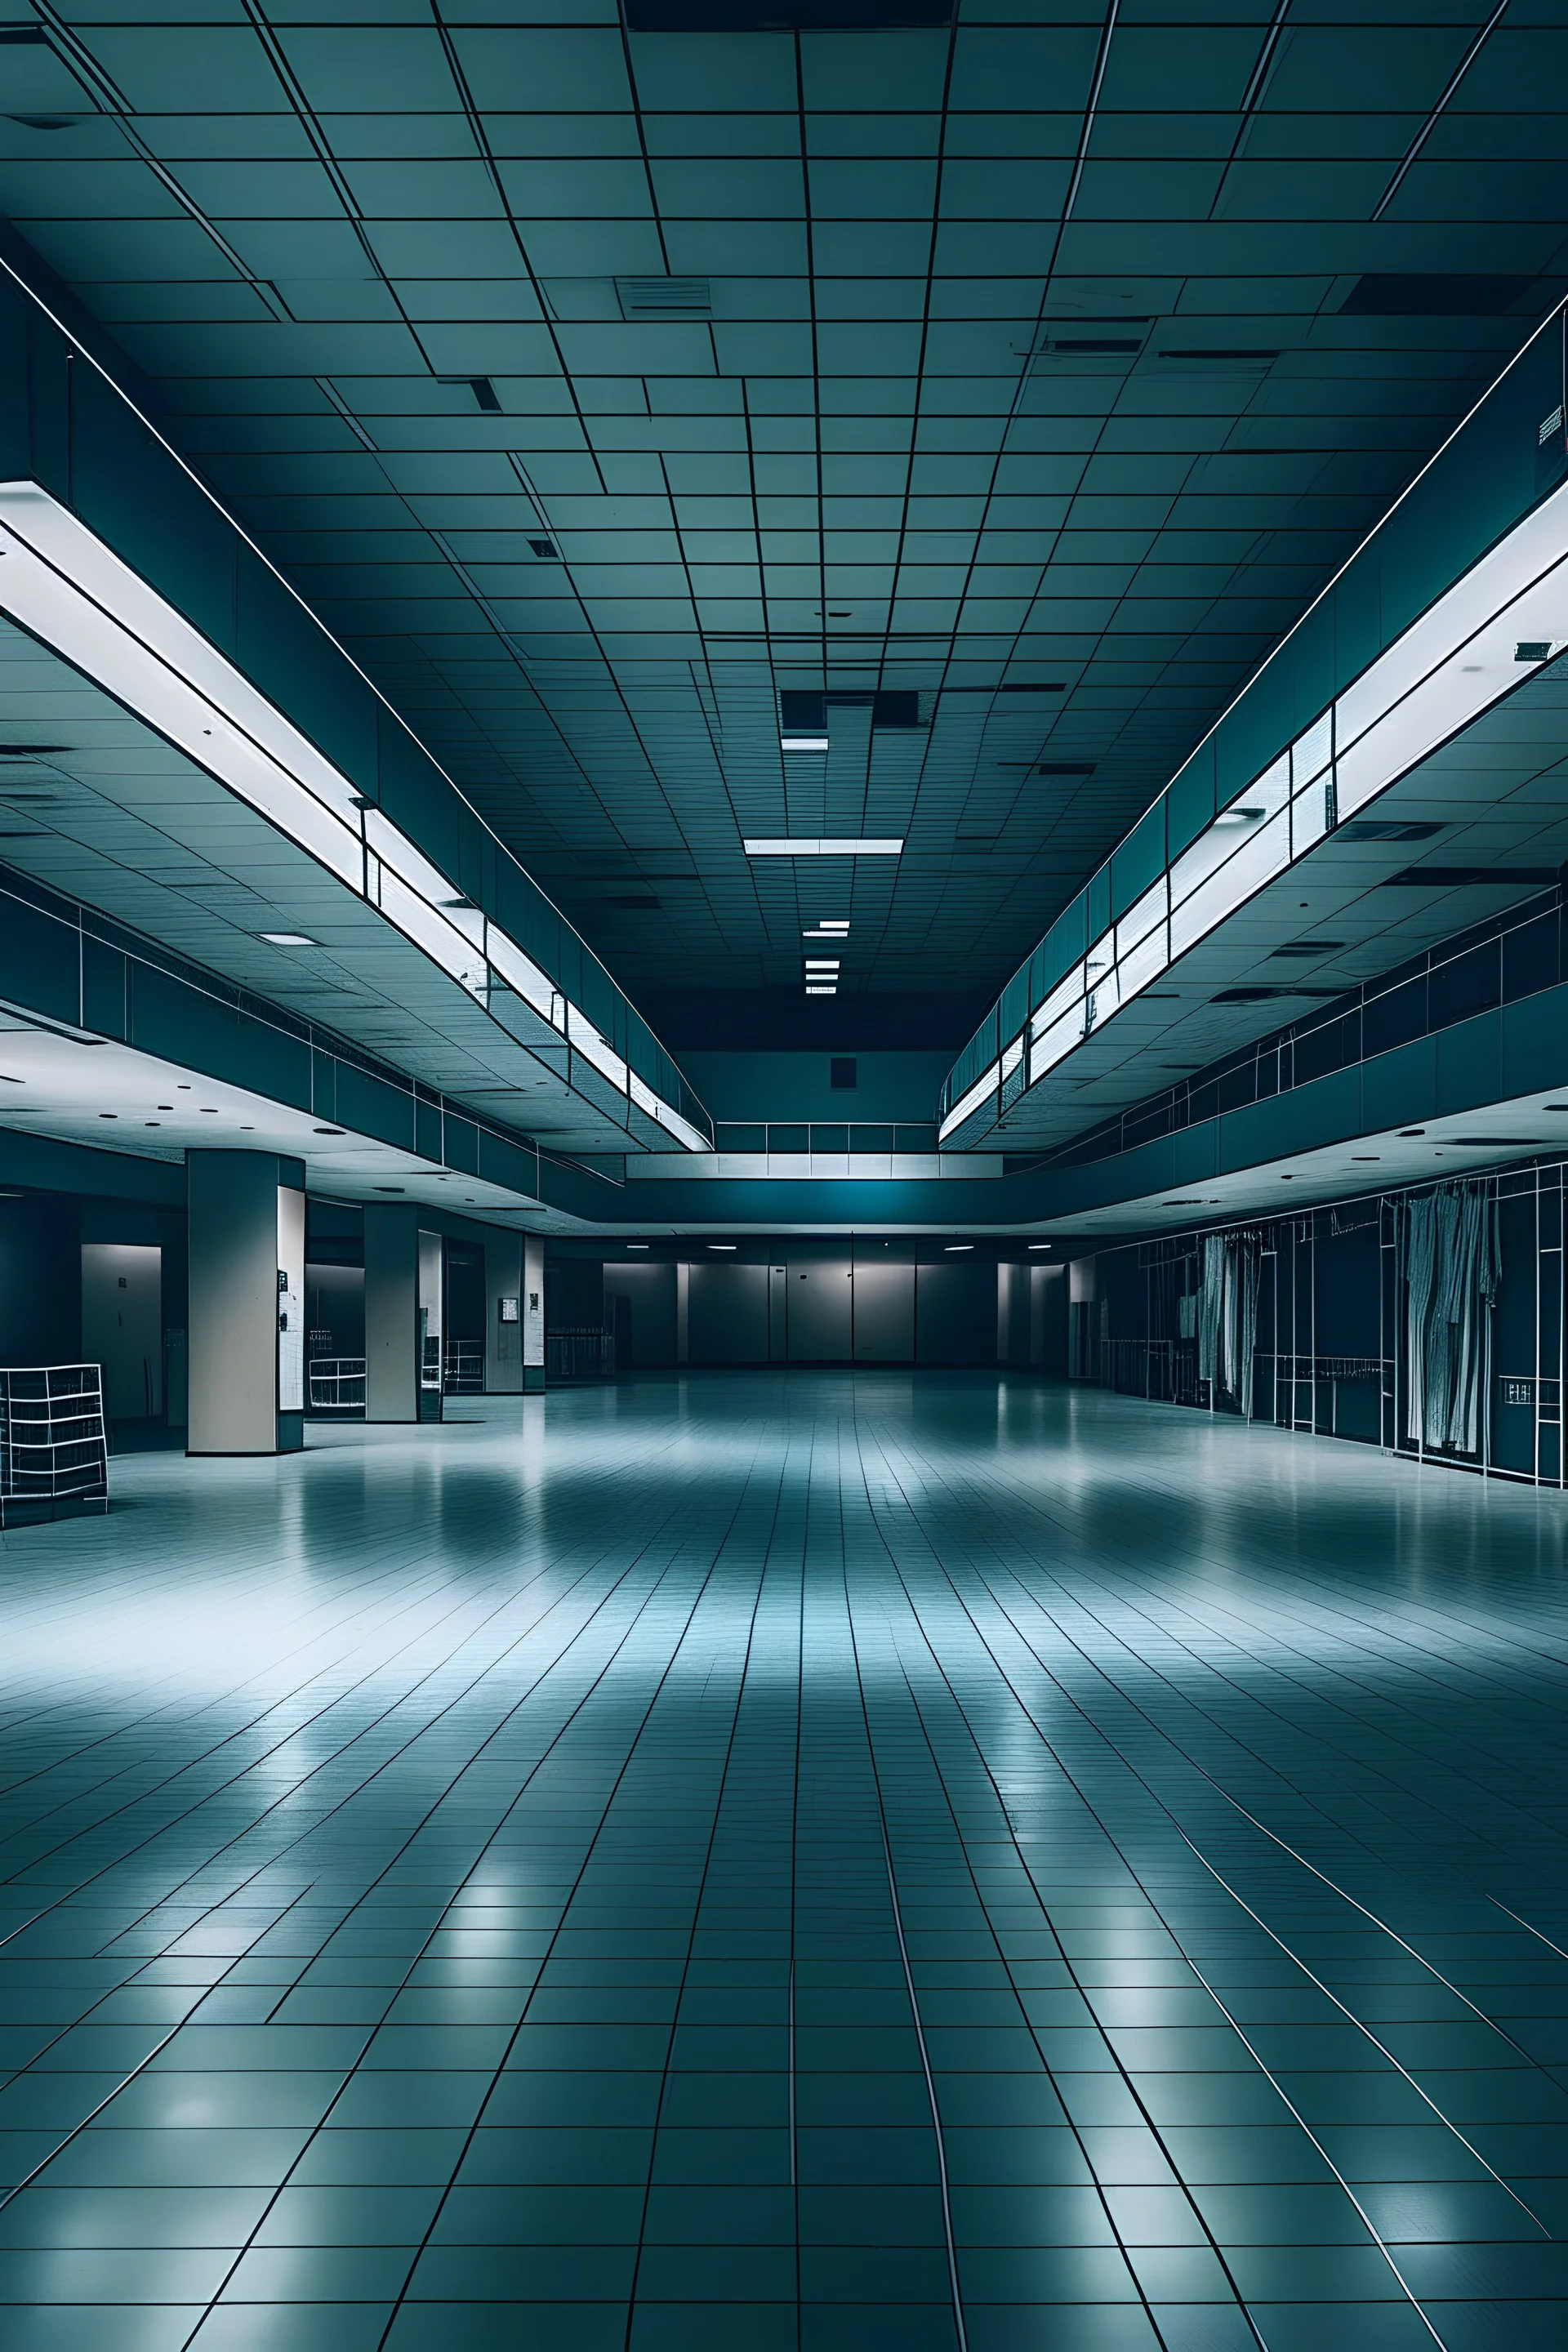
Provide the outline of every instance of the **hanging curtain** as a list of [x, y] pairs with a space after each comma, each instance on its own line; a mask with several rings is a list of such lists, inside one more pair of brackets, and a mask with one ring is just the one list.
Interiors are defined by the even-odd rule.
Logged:
[[1203, 1246], [1203, 1281], [1198, 1301], [1199, 1377], [1211, 1382], [1213, 1390], [1229, 1394], [1250, 1419], [1261, 1244], [1256, 1231], [1206, 1235]]
[[1419, 1442], [1426, 1427], [1426, 1376], [1427, 1319], [1433, 1286], [1436, 1224], [1436, 1195], [1406, 1196], [1403, 1204], [1406, 1286], [1406, 1434]]
[[1460, 1181], [1402, 1202], [1405, 1290], [1406, 1435], [1427, 1449], [1478, 1453], [1481, 1441], [1483, 1402], [1489, 1356], [1489, 1312], [1496, 1301], [1500, 1272], [1496, 1202], [1485, 1181]]
[[1198, 1368], [1200, 1379], [1214, 1382], [1218, 1376], [1221, 1313], [1224, 1292], [1225, 1236], [1210, 1234], [1203, 1241], [1202, 1281], [1197, 1307]]

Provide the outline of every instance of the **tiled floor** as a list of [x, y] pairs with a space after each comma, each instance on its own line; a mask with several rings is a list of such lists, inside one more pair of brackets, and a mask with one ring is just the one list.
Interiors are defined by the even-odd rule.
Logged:
[[1115, 1398], [978, 1378], [796, 1375], [667, 1379], [455, 1410], [446, 1429], [331, 1432], [281, 1465], [123, 1459], [110, 1517], [8, 1534], [0, 1547], [0, 1718], [5, 1916], [0, 1943], [0, 2339], [10, 2352], [1543, 2352], [1568, 2340], [1568, 1888], [1564, 1874], [1568, 1677], [1563, 1499]]

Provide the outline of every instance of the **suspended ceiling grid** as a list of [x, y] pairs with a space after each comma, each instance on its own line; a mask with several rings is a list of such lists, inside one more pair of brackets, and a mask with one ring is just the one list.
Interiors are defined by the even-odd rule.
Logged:
[[[994, 989], [1525, 333], [1563, 278], [1561, 164], [1567, 39], [1550, 0], [1517, 0], [1478, 50], [1482, 5], [1229, 6], [1226, 23], [1068, 6], [1048, 22], [989, 21], [980, 4], [950, 33], [624, 34], [605, 0], [580, 0], [573, 22], [497, 25], [485, 0], [369, 26], [239, 0], [202, 0], [201, 21], [127, 22], [89, 5], [37, 11], [45, 40], [6, 46], [0, 206], [145, 371], [175, 436], [400, 706], [629, 989], [798, 990], [802, 927], [848, 915], [844, 990]], [[828, 756], [780, 757], [776, 688], [919, 688], [922, 727], [873, 729], [864, 709], [834, 709]], [[836, 829], [905, 835], [899, 862], [754, 866], [742, 835]]]

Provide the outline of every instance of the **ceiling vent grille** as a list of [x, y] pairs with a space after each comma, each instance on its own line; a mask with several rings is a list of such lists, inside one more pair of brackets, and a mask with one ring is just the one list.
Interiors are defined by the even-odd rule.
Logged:
[[1155, 362], [1160, 372], [1194, 376], [1223, 375], [1256, 379], [1264, 378], [1281, 353], [1278, 348], [1245, 347], [1170, 347], [1159, 349]]
[[1013, 346], [1034, 366], [1061, 369], [1069, 373], [1103, 373], [1130, 367], [1142, 352], [1152, 320], [1124, 318], [1103, 320], [1089, 319], [1051, 322], [1040, 330], [1030, 343]]
[[664, 278], [616, 278], [616, 289], [623, 319], [634, 321], [710, 318], [711, 310], [710, 280], [704, 277], [668, 277]]

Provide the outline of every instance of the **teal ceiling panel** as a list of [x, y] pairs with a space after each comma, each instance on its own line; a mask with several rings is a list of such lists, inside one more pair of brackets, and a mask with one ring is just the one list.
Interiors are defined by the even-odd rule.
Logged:
[[[0, 121], [0, 202], [143, 369], [163, 415], [384, 689], [417, 719], [506, 843], [563, 893], [635, 990], [675, 986], [663, 910], [610, 908], [608, 897], [659, 896], [678, 854], [694, 912], [679, 929], [682, 989], [795, 991], [814, 871], [752, 872], [740, 846], [748, 792], [784, 795], [779, 688], [915, 688], [919, 723], [902, 742], [846, 706], [826, 709], [835, 764], [907, 762], [910, 854], [858, 885], [843, 992], [994, 991], [1170, 778], [1256, 665], [1521, 342], [1559, 284], [1530, 284], [1560, 239], [1562, 32], [1511, 7], [1469, 68], [1380, 222], [1368, 217], [1478, 28], [1474, 9], [1322, 11], [1121, 9], [1102, 50], [1100, 6], [965, 9], [957, 31], [624, 35], [612, 0], [460, 0], [437, 21], [411, 0], [263, 17], [226, 4], [131, 21], [116, 0], [68, 11], [83, 58], [128, 103], [99, 117], [54, 49], [16, 50], [16, 69], [55, 74], [63, 131]], [[1332, 649], [1306, 637], [1293, 699], [1314, 693]], [[789, 779], [803, 827], [819, 782]]]

